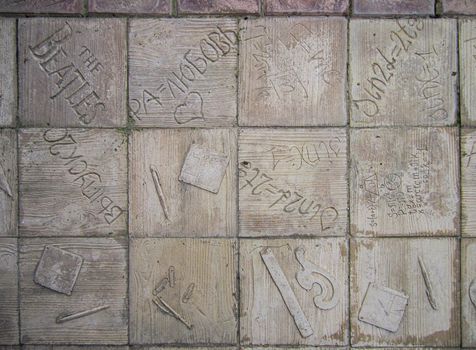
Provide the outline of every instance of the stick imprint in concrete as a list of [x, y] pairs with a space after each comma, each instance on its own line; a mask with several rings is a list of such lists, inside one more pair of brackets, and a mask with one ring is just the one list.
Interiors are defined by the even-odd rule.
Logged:
[[58, 324], [70, 321], [77, 319], [94, 314], [95, 313], [108, 309], [111, 306], [107, 305], [103, 305], [87, 310], [81, 311], [79, 312], [66, 315], [63, 316], [61, 315], [56, 318], [56, 323], [59, 323]]
[[175, 318], [184, 324], [189, 330], [193, 328], [193, 325], [189, 322], [181, 315], [168, 304], [164, 299], [159, 296], [157, 296], [153, 301], [161, 311]]
[[422, 257], [418, 256], [418, 261], [421, 271], [425, 285], [426, 289], [425, 291], [429, 302], [431, 306], [434, 310], [438, 310], [438, 306], [435, 298], [433, 288], [428, 271], [428, 270]]
[[166, 202], [166, 198], [160, 181], [159, 173], [156, 167], [152, 165], [151, 164], [150, 169], [151, 173], [156, 191], [159, 201], [160, 204], [162, 208], [164, 216], [166, 220], [169, 220], [169, 214]]
[[299, 303], [294, 292], [293, 291], [276, 258], [269, 248], [266, 248], [259, 252], [266, 267], [278, 289], [288, 310], [293, 318], [296, 325], [303, 338], [311, 336], [314, 332]]

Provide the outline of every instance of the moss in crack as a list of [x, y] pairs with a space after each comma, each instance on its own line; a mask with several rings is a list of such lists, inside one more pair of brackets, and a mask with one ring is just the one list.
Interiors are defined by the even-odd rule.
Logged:
[[83, 0], [83, 7], [81, 12], [81, 16], [86, 17], [88, 16], [88, 0]]
[[440, 17], [441, 17], [443, 13], [443, 9], [442, 0], [435, 0], [435, 16]]

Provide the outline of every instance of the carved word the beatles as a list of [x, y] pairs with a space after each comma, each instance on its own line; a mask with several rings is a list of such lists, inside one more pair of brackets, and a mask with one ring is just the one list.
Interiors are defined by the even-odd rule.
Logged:
[[98, 74], [104, 69], [104, 65], [99, 61], [91, 50], [87, 46], [82, 46], [79, 55], [79, 59], [82, 66], [78, 67], [74, 62], [78, 59], [71, 56], [71, 52], [67, 51], [64, 44], [69, 40], [74, 41], [73, 29], [69, 23], [65, 21], [62, 27], [57, 30], [40, 42], [33, 46], [29, 46], [30, 53], [39, 64], [40, 67], [54, 83], [58, 90], [48, 97], [54, 101], [61, 97], [67, 102], [82, 124], [87, 125], [94, 121], [98, 114], [106, 112], [106, 105], [86, 77], [85, 70], [94, 75]]

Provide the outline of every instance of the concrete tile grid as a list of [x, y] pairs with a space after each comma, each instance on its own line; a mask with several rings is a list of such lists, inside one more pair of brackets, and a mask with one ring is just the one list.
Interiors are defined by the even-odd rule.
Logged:
[[0, 0], [0, 171], [0, 349], [159, 349], [389, 348], [476, 348], [476, 222], [472, 215], [476, 210], [476, 167], [471, 157], [476, 153], [476, 116], [473, 104], [476, 22], [473, 1], [277, 0], [212, 1], [172, 0], [69, 0]]

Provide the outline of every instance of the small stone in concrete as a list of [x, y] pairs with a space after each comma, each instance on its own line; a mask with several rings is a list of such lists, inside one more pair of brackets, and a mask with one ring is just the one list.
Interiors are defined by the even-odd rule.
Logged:
[[353, 12], [357, 15], [433, 15], [435, 7], [434, 0], [353, 0]]
[[391, 332], [397, 332], [401, 321], [403, 317], [406, 306], [408, 302], [408, 296], [400, 292], [371, 283], [369, 286], [359, 314], [359, 320], [373, 325], [377, 327], [382, 328]]
[[310, 14], [343, 14], [348, 12], [349, 0], [321, 0], [317, 1], [313, 0], [266, 0], [264, 3], [265, 14], [285, 14], [289, 13]]
[[45, 246], [42, 256], [36, 270], [34, 280], [37, 283], [47, 288], [64, 294], [71, 295], [74, 286], [82, 265], [83, 258], [80, 256], [52, 246]]
[[192, 144], [187, 155], [183, 165], [179, 180], [182, 181], [214, 193], [218, 193], [223, 178], [229, 161], [229, 158], [224, 154], [209, 149], [197, 144]]

